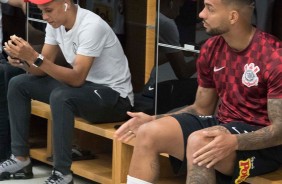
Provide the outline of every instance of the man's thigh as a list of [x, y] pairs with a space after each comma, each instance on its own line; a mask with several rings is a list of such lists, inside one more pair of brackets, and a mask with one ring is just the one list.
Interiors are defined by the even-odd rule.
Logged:
[[[234, 165], [233, 181], [236, 182], [242, 181], [251, 176], [255, 176], [267, 173], [273, 171], [277, 169], [281, 166], [282, 162], [282, 157], [281, 159], [282, 151], [282, 146], [277, 146], [275, 147], [257, 150], [236, 151], [236, 157]], [[258, 130], [263, 127], [249, 125], [245, 123], [239, 122], [232, 122], [227, 124], [221, 125], [228, 129], [232, 134], [240, 134], [247, 133]]]
[[33, 99], [41, 101], [47, 103], [49, 103], [49, 98], [52, 91], [56, 88], [65, 85], [49, 76], [35, 76], [31, 74], [21, 74], [23, 75], [19, 75], [12, 78], [9, 84], [9, 95], [13, 96], [17, 96], [18, 93], [21, 93], [28, 94], [31, 99]]
[[50, 104], [53, 110], [54, 109], [61, 104], [67, 104], [71, 107], [74, 114], [94, 123], [100, 123], [126, 120], [128, 117], [126, 111], [130, 111], [132, 107], [128, 98], [122, 98], [118, 92], [109, 87], [99, 84], [92, 83], [87, 81], [85, 84], [77, 88], [72, 87], [68, 86], [61, 86], [53, 90], [50, 96]]
[[[183, 143], [184, 141], [183, 148], [183, 154], [186, 155], [186, 153], [187, 141], [190, 134], [196, 131], [206, 128], [214, 126], [219, 125], [219, 123], [217, 119], [213, 116], [201, 116], [193, 115], [188, 113], [185, 113], [181, 114], [174, 115], [172, 116], [176, 119], [180, 126], [182, 131]], [[175, 173], [180, 174], [186, 173], [187, 167], [187, 160], [185, 156], [182, 160], [181, 160], [172, 156], [171, 155], [170, 159], [173, 169]]]

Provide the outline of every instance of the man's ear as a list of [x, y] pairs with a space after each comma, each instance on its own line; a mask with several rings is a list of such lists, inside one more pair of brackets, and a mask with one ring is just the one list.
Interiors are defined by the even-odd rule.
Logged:
[[238, 11], [237, 11], [234, 10], [230, 12], [229, 17], [230, 24], [232, 24], [232, 25], [236, 23], [237, 22], [239, 18], [239, 14]]

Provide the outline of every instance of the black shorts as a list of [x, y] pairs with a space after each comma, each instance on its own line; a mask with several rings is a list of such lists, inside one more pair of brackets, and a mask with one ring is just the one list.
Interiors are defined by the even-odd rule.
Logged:
[[[237, 151], [237, 156], [236, 163], [234, 169], [234, 173], [232, 177], [225, 176], [219, 173], [218, 172], [217, 177], [218, 183], [239, 183], [245, 180], [247, 177], [261, 175], [278, 169], [282, 164], [282, 146], [278, 146], [270, 148], [265, 149], [250, 151]], [[245, 123], [239, 122], [233, 122], [226, 124], [221, 123], [213, 116], [197, 116], [185, 113], [184, 114], [172, 115], [179, 123], [182, 129], [184, 141], [184, 155], [186, 155], [186, 150], [187, 140], [190, 134], [195, 131], [213, 126], [220, 125], [225, 127], [233, 134], [237, 134], [250, 132], [258, 130], [263, 127], [250, 125]], [[186, 173], [187, 169], [187, 161], [185, 156], [183, 161], [177, 159], [171, 156], [170, 159], [173, 169], [176, 174], [181, 174]]]

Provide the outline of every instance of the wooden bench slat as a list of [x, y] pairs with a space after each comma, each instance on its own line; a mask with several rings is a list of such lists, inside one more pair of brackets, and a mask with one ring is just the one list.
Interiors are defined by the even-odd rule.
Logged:
[[119, 125], [123, 123], [123, 122], [108, 123], [98, 124], [93, 124], [86, 121], [80, 118], [76, 118], [75, 121], [75, 128], [91, 133], [105, 137], [111, 139], [113, 139], [113, 136], [115, 131], [114, 127], [115, 125]]

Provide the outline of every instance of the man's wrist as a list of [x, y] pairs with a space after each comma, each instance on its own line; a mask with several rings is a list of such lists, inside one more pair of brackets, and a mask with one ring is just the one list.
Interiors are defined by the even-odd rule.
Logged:
[[25, 62], [23, 62], [21, 67], [19, 68], [21, 68], [27, 72], [29, 72], [29, 68], [30, 68], [29, 64]]
[[44, 56], [40, 54], [39, 53], [33, 64], [31, 64], [35, 67], [40, 67], [43, 62], [44, 58]]

